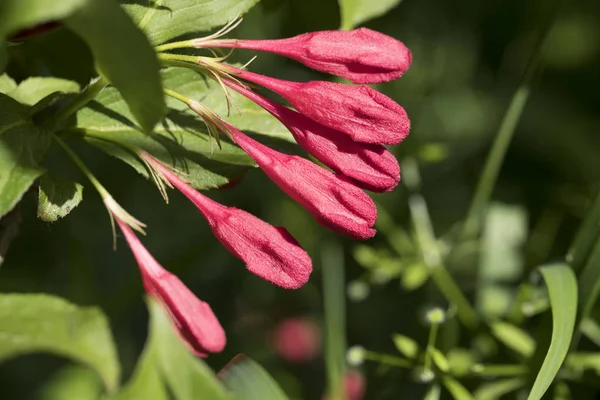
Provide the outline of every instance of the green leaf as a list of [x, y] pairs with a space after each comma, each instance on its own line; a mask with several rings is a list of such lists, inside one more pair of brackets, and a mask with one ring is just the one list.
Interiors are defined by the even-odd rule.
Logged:
[[150, 131], [163, 117], [166, 111], [163, 91], [159, 73], [159, 64], [154, 51], [144, 35], [115, 1], [97, 0], [88, 0], [84, 6], [66, 20], [67, 25], [87, 42], [93, 53], [98, 70], [120, 91], [136, 119], [145, 131]]
[[47, 175], [45, 175], [40, 179], [37, 216], [44, 221], [49, 222], [54, 222], [70, 213], [82, 200], [82, 196], [83, 186], [78, 183]]
[[452, 396], [456, 400], [474, 400], [473, 396], [469, 392], [460, 382], [449, 376], [445, 376], [441, 379], [444, 386]]
[[145, 400], [168, 400], [169, 398], [164, 382], [160, 374], [158, 349], [160, 345], [158, 336], [156, 330], [152, 329], [153, 325], [149, 323], [149, 335], [146, 344], [131, 378], [118, 394], [104, 398], [103, 400], [132, 400], [136, 399]]
[[2, 294], [0, 298], [0, 360], [36, 352], [49, 352], [67, 357], [93, 368], [102, 378], [106, 388], [110, 393], [118, 387], [120, 369], [113, 340], [107, 319], [99, 309], [79, 307], [55, 296], [39, 294]]
[[19, 228], [21, 221], [21, 216], [20, 211], [17, 207], [7, 214], [0, 218], [0, 268], [4, 261], [9, 247], [13, 239], [17, 236], [19, 232]]
[[3, 74], [1, 75], [0, 76], [0, 93], [4, 93], [5, 94], [15, 89], [16, 89], [17, 85], [15, 81], [8, 75], [7, 74]]
[[40, 400], [63, 400], [67, 399], [88, 400], [97, 400], [102, 390], [102, 384], [96, 373], [88, 368], [76, 365], [71, 365], [58, 371], [42, 388], [37, 398]]
[[83, 6], [89, 0], [63, 0], [59, 1], [37, 0], [2, 0], [0, 3], [0, 72], [4, 71], [7, 61], [7, 57], [5, 41], [6, 36], [15, 33], [24, 28], [31, 28], [41, 23], [65, 18]]
[[441, 388], [439, 384], [433, 384], [429, 389], [425, 395], [423, 400], [439, 400], [441, 395]]
[[41, 23], [65, 18], [86, 4], [88, 0], [63, 0], [59, 1], [35, 0], [3, 0], [0, 4], [0, 25], [1, 33], [5, 35], [15, 33], [20, 30], [26, 28], [31, 28]]
[[392, 338], [395, 346], [398, 351], [406, 357], [410, 359], [414, 359], [418, 355], [419, 351], [419, 345], [411, 338], [407, 336], [399, 334], [394, 334]]
[[509, 378], [492, 382], [484, 383], [474, 392], [474, 396], [476, 400], [496, 400], [501, 398], [505, 395], [524, 386], [525, 382], [524, 378]]
[[288, 400], [287, 396], [272, 377], [257, 363], [243, 355], [239, 355], [232, 360], [219, 374], [222, 381], [232, 394], [235, 400], [261, 400], [265, 399], [274, 400]]
[[0, 217], [6, 214], [17, 204], [36, 178], [40, 176], [44, 171], [38, 164], [50, 143], [48, 135], [30, 122], [27, 115], [27, 108], [3, 94], [0, 94], [0, 145]]
[[600, 265], [600, 236], [593, 247], [586, 263], [580, 273], [578, 281], [578, 308], [579, 312], [576, 321], [576, 326], [580, 328], [575, 334], [571, 347], [574, 348], [579, 341], [582, 329], [583, 321], [587, 319], [592, 311], [594, 306], [597, 302], [598, 296], [600, 293], [600, 270], [597, 265]]
[[121, 0], [123, 6], [135, 21], [146, 33], [152, 44], [160, 44], [176, 37], [206, 31], [225, 24], [250, 9], [258, 0], [137, 0]]
[[[164, 163], [187, 174], [186, 177], [192, 186], [198, 189], [216, 188], [225, 184], [232, 178], [240, 176], [245, 170], [256, 164], [240, 148], [225, 140], [221, 140], [222, 148], [218, 148], [214, 140], [209, 139], [204, 123], [184, 104], [171, 98], [167, 100], [169, 111], [164, 122], [155, 128], [152, 135], [144, 134], [131, 121], [131, 115], [119, 93], [110, 88], [105, 90], [85, 108], [77, 112], [77, 124], [71, 131], [82, 133], [86, 141], [113, 156], [129, 164], [145, 177], [149, 177], [146, 167], [129, 152], [118, 146], [119, 143], [140, 148], [150, 153]], [[200, 100], [207, 106], [223, 116], [228, 114], [224, 95], [218, 85], [189, 70], [177, 68], [171, 68], [163, 71], [164, 86], [193, 98]], [[232, 96], [241, 114], [235, 110], [230, 118], [225, 118], [232, 124], [242, 129], [260, 133], [276, 140], [283, 137], [287, 141], [290, 135], [281, 124], [256, 105], [237, 96]]]
[[341, 11], [341, 19], [342, 21], [340, 29], [345, 30], [353, 29], [355, 27], [371, 19], [384, 15], [391, 9], [397, 6], [402, 0], [338, 0]]
[[151, 317], [151, 335], [156, 335], [158, 359], [158, 364], [161, 374], [168, 385], [176, 400], [194, 400], [198, 399], [229, 400], [227, 393], [211, 369], [202, 361], [194, 356], [182, 341], [174, 329], [172, 322], [160, 303], [149, 297], [147, 302]]
[[30, 106], [35, 104], [47, 96], [55, 92], [70, 93], [77, 93], [80, 89], [79, 84], [73, 81], [51, 77], [31, 77], [20, 83], [17, 88], [8, 93], [9, 96], [22, 103]]
[[448, 372], [450, 369], [450, 365], [447, 358], [446, 357], [440, 350], [435, 348], [431, 348], [430, 350], [430, 354], [434, 363], [440, 371], [444, 372]]
[[505, 322], [495, 322], [490, 325], [492, 334], [501, 342], [527, 359], [532, 356], [535, 350], [535, 342], [529, 334], [520, 328], [512, 324]]
[[552, 312], [552, 334], [550, 346], [529, 395], [527, 400], [540, 400], [556, 376], [567, 354], [573, 334], [577, 309], [577, 284], [575, 276], [571, 268], [565, 264], [554, 264], [539, 268], [547, 286]]

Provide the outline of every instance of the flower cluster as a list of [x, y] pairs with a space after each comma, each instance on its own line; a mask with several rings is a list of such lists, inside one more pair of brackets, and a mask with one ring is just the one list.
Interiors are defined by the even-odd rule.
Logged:
[[[274, 183], [309, 212], [320, 224], [336, 232], [357, 239], [368, 239], [374, 235], [377, 210], [373, 201], [365, 191], [386, 192], [396, 187], [400, 179], [400, 170], [397, 160], [384, 146], [400, 143], [409, 133], [410, 123], [403, 108], [391, 99], [370, 87], [320, 81], [303, 83], [279, 80], [234, 67], [225, 63], [223, 58], [196, 57], [195, 61], [210, 76], [218, 80], [226, 90], [234, 90], [262, 107], [282, 122], [289, 130], [299, 145], [323, 164], [322, 166], [302, 157], [281, 153], [258, 142], [228, 123], [200, 102], [170, 91], [164, 92], [184, 102], [205, 121], [211, 133], [222, 132], [247, 153]], [[130, 147], [146, 165], [163, 193], [166, 185], [178, 190], [196, 206], [218, 240], [254, 274], [282, 288], [297, 289], [307, 282], [312, 271], [312, 263], [308, 254], [285, 228], [273, 226], [242, 210], [217, 203], [191, 187], [182, 176], [146, 152]], [[310, 33], [287, 39], [260, 41], [219, 39], [216, 35], [185, 42], [195, 48], [238, 48], [272, 52], [294, 59], [314, 69], [347, 78], [355, 83], [373, 83], [389, 81], [402, 75], [410, 65], [411, 53], [400, 41], [365, 28], [347, 32], [327, 31]], [[164, 269], [143, 246], [131, 228], [142, 232], [142, 225], [107, 197], [105, 203], [124, 235], [138, 263], [146, 291], [164, 305], [180, 335], [194, 353], [201, 355], [221, 351], [225, 344], [225, 334], [209, 305], [199, 299], [175, 276]], [[294, 110], [252, 91], [244, 81], [259, 85], [280, 95], [292, 105]], [[189, 56], [163, 55], [162, 61], [190, 62]]]

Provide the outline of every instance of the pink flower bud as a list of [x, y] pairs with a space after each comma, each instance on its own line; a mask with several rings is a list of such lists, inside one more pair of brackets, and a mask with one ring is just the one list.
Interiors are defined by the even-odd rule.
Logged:
[[321, 124], [340, 131], [358, 142], [391, 145], [399, 143], [409, 134], [410, 122], [404, 109], [390, 98], [367, 86], [353, 86], [323, 81], [295, 82], [281, 80], [241, 70], [233, 67], [229, 67], [237, 76], [265, 87], [279, 94], [301, 113]]
[[365, 28], [348, 31], [320, 31], [303, 34], [290, 38], [275, 40], [216, 40], [203, 43], [199, 40], [197, 47], [206, 47], [238, 48], [262, 51], [274, 53], [291, 58], [313, 69], [346, 78], [354, 83], [365, 84], [385, 82], [395, 79], [403, 75], [410, 65], [412, 57], [408, 48], [401, 42], [387, 35]]
[[239, 209], [222, 205], [201, 194], [184, 182], [174, 173], [148, 154], [143, 154], [144, 159], [163, 175], [170, 183], [184, 194], [199, 210], [207, 220], [216, 238], [235, 256], [246, 263], [248, 270], [258, 276], [278, 286], [288, 289], [296, 289], [302, 286], [307, 282], [312, 271], [312, 262], [308, 254], [289, 233], [285, 228], [275, 227], [244, 211]]
[[297, 143], [324, 164], [352, 179], [359, 187], [376, 192], [386, 192], [395, 188], [400, 180], [400, 168], [398, 162], [392, 153], [380, 145], [360, 143], [354, 141], [349, 137], [334, 129], [322, 125], [301, 114], [268, 99], [238, 84], [228, 80], [224, 80], [225, 84], [253, 101], [268, 111], [281, 121], [289, 130], [295, 138]]
[[209, 305], [196, 297], [176, 276], [167, 271], [157, 262], [143, 245], [128, 225], [115, 216], [115, 219], [124, 235], [140, 269], [144, 285], [147, 293], [160, 301], [167, 310], [181, 338], [196, 355], [204, 357], [210, 353], [223, 351], [226, 343], [226, 339], [224, 331]]
[[276, 151], [250, 138], [232, 126], [224, 122], [236, 143], [253, 158], [266, 175], [287, 194], [311, 213], [319, 223], [339, 233], [358, 239], [367, 239], [375, 235], [376, 231], [372, 229], [377, 217], [377, 209], [371, 198], [363, 191], [351, 183], [344, 177], [333, 173], [301, 157], [284, 154]]
[[318, 325], [314, 322], [305, 318], [289, 318], [279, 323], [274, 330], [272, 338], [272, 345], [279, 356], [291, 363], [304, 363], [313, 360], [319, 355], [321, 347], [321, 331]]

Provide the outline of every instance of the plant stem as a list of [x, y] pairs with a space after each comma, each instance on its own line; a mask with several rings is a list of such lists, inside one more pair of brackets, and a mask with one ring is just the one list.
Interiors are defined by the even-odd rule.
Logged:
[[97, 96], [109, 83], [104, 77], [100, 76], [95, 79], [86, 87], [66, 106], [59, 111], [54, 117], [49, 120], [48, 126], [52, 127], [56, 127], [59, 123], [63, 121], [83, 107]]
[[393, 356], [386, 354], [382, 354], [371, 351], [366, 351], [364, 356], [366, 360], [375, 361], [387, 365], [405, 368], [412, 368], [413, 364], [408, 360], [398, 357]]
[[507, 151], [515, 132], [518, 123], [530, 96], [532, 83], [541, 63], [542, 51], [556, 13], [554, 12], [543, 28], [522, 76], [518, 87], [511, 100], [497, 132], [495, 139], [485, 164], [463, 226], [462, 236], [463, 240], [477, 236], [480, 231], [485, 210], [489, 202]]
[[175, 49], [195, 47], [193, 44], [195, 40], [184, 40], [186, 41], [181, 41], [163, 44], [155, 47], [155, 51], [157, 52], [161, 52]]
[[93, 174], [85, 164], [81, 158], [68, 146], [62, 139], [55, 135], [51, 136], [67, 154], [77, 166], [84, 174], [90, 181], [103, 199], [111, 195], [109, 193]]
[[508, 364], [505, 365], [477, 365], [472, 369], [471, 374], [478, 376], [492, 377], [507, 376], [511, 376], [524, 375], [529, 371], [525, 365], [515, 364], [514, 365]]
[[567, 261], [576, 274], [580, 274], [599, 234], [600, 234], [600, 191], [596, 196], [587, 214], [578, 231], [566, 257]]
[[198, 64], [199, 58], [198, 56], [190, 56], [177, 54], [163, 53], [158, 53], [157, 56], [160, 62], [161, 61], [174, 61], [185, 62], [193, 64]]
[[450, 274], [443, 263], [434, 232], [429, 212], [424, 198], [419, 194], [415, 192], [420, 184], [420, 178], [417, 163], [412, 159], [406, 159], [402, 165], [405, 177], [405, 185], [414, 192], [409, 197], [409, 208], [415, 229], [416, 233], [416, 237], [423, 257], [424, 263], [430, 268], [433, 281], [449, 303], [455, 306], [457, 310], [457, 315], [463, 324], [470, 329], [476, 329], [479, 325], [479, 316]]
[[345, 296], [344, 283], [345, 285], [343, 251], [339, 243], [332, 241], [324, 247], [322, 255], [322, 263], [324, 307], [324, 317], [326, 324], [326, 342], [325, 350], [328, 385], [328, 391], [332, 400], [341, 400], [346, 399], [342, 379], [345, 369], [345, 354], [346, 348], [345, 325]]
[[187, 105], [189, 105], [192, 100], [188, 97], [184, 95], [169, 89], [164, 88], [164, 92], [165, 94], [177, 100], [178, 100]]

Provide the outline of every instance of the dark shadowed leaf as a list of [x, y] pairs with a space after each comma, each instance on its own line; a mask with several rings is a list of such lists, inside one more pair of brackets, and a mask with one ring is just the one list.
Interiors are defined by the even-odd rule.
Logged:
[[47, 134], [31, 123], [27, 115], [27, 108], [5, 95], [0, 94], [0, 145], [0, 217], [6, 214], [15, 206], [37, 177], [45, 171], [38, 165], [49, 144], [49, 138]]

